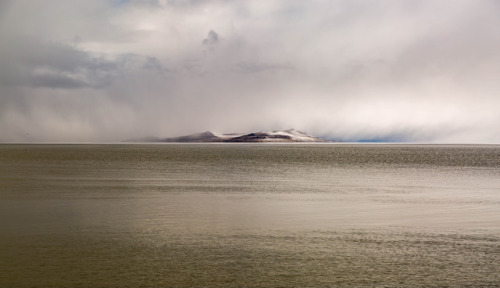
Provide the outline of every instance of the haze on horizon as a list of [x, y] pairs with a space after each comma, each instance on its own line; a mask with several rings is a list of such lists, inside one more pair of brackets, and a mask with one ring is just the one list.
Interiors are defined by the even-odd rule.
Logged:
[[354, 141], [368, 139], [457, 143], [500, 143], [500, 0], [401, 0], [345, 0], [323, 1], [281, 0], [272, 1], [144, 0], [50, 0], [42, 1], [0, 1], [0, 142], [116, 141], [149, 135], [168, 137], [205, 131], [232, 132], [295, 129], [320, 137]]

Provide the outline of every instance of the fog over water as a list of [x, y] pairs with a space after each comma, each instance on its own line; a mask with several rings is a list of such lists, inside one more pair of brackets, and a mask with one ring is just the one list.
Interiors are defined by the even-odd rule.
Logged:
[[480, 143], [500, 143], [499, 122], [500, 92], [500, 3], [494, 0], [464, 1], [364, 1], [360, 0], [314, 1], [223, 1], [165, 0], [161, 1], [89, 0], [8, 1], [0, 1], [0, 142], [114, 141], [151, 135], [167, 137], [209, 130], [219, 132], [244, 132], [295, 128], [327, 139]]

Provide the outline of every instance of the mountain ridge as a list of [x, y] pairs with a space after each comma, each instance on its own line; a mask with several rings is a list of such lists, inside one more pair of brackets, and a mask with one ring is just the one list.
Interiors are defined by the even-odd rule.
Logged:
[[318, 137], [315, 137], [303, 132], [293, 129], [287, 129], [289, 130], [264, 132], [238, 133], [221, 134], [208, 131], [175, 137], [164, 138], [152, 137], [147, 137], [143, 138], [126, 140], [125, 142], [151, 142], [180, 143], [211, 143], [216, 142], [239, 143], [243, 143], [247, 142], [254, 143], [285, 142], [327, 142], [327, 141]]

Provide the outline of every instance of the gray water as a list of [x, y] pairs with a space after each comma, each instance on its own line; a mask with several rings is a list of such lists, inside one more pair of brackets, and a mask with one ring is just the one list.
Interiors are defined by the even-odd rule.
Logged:
[[464, 287], [500, 287], [500, 146], [430, 145], [359, 145], [337, 144], [285, 145], [208, 144], [122, 145], [0, 145], [0, 287], [321, 287], [330, 286], [371, 287], [426, 287], [433, 286]]

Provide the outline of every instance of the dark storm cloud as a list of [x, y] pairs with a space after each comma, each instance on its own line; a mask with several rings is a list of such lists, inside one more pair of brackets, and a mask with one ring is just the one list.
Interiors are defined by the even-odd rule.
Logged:
[[145, 59], [144, 66], [143, 64], [144, 69], [154, 71], [162, 74], [169, 71], [161, 64], [161, 62], [155, 57], [148, 57]]
[[103, 59], [102, 57], [96, 57], [67, 45], [41, 40], [34, 37], [21, 36], [18, 34], [17, 39], [11, 38], [11, 40], [0, 48], [0, 64], [3, 68], [0, 72], [2, 85], [6, 85], [40, 87], [59, 89], [73, 89], [86, 87], [93, 88], [101, 88], [109, 84], [113, 77], [122, 66], [120, 62]]
[[28, 130], [32, 141], [115, 140], [152, 135], [165, 136], [210, 130], [223, 132], [296, 128], [321, 136], [347, 140], [366, 139], [453, 142], [500, 142], [498, 106], [500, 49], [500, 6], [497, 1], [482, 0], [430, 1], [341, 0], [329, 1], [229, 1], [215, 0], [101, 1], [51, 0], [40, 2], [18, 0], [0, 3], [0, 141], [23, 141]]
[[214, 45], [218, 43], [219, 39], [219, 35], [214, 30], [210, 30], [208, 33], [207, 37], [203, 40], [203, 44], [206, 45]]

